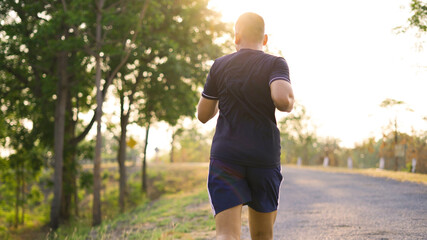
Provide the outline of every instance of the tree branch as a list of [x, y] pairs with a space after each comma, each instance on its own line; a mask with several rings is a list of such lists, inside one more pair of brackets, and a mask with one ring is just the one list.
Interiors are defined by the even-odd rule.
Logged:
[[[120, 62], [114, 69], [109, 76], [103, 87], [103, 90], [102, 95], [104, 101], [109, 86], [111, 85], [112, 81], [115, 77], [118, 72], [123, 66], [127, 61], [129, 57], [131, 52], [131, 51], [130, 47], [126, 49], [126, 53], [125, 55]], [[88, 133], [92, 127], [95, 121], [96, 117], [96, 110], [95, 108], [94, 113], [94, 114], [89, 124], [81, 134], [75, 138], [71, 140], [71, 144], [76, 144], [83, 140]], [[141, 28], [143, 18], [145, 17], [148, 6], [151, 0], [146, 0], [143, 7], [141, 11], [140, 17], [138, 22], [137, 27], [133, 36], [131, 42], [134, 42], [138, 33], [140, 28]], [[96, 1], [97, 10], [100, 11], [100, 7]], [[95, 56], [94, 54], [91, 56]]]
[[67, 6], [65, 0], [61, 0], [63, 7], [64, 12], [67, 12]]
[[124, 3], [126, 1], [122, 0], [120, 1], [118, 1], [113, 3], [109, 6], [104, 9], [110, 10], [110, 9], [115, 7], [119, 5]]
[[3, 65], [3, 69], [7, 71], [9, 73], [16, 77], [19, 81], [25, 85], [29, 85], [28, 79], [24, 76], [18, 72], [14, 69], [7, 65]]
[[81, 133], [76, 137], [70, 140], [70, 144], [72, 145], [76, 145], [77, 144], [84, 139], [91, 129], [94, 123], [95, 123], [96, 117], [96, 107], [94, 110], [94, 114], [90, 122], [83, 132]]
[[[112, 81], [118, 72], [123, 66], [127, 61], [130, 55], [131, 51], [131, 49], [127, 47], [125, 55], [117, 66], [112, 72], [110, 76], [108, 78], [105, 84], [104, 89], [108, 88], [110, 85]], [[145, 15], [149, 4], [151, 0], [146, 0], [142, 9], [141, 12], [139, 20], [134, 34], [132, 37], [132, 38], [131, 42], [135, 42], [136, 36], [137, 36], [142, 24], [142, 21]]]

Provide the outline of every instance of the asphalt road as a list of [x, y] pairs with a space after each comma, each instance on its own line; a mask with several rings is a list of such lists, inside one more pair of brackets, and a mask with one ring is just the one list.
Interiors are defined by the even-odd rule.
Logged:
[[[283, 169], [284, 181], [281, 186], [280, 203], [276, 222], [274, 239], [304, 240], [319, 239], [408, 239], [427, 239], [427, 185], [396, 181], [383, 178], [377, 178], [356, 174], [335, 173], [289, 167]], [[250, 239], [247, 227], [242, 233], [242, 239]]]

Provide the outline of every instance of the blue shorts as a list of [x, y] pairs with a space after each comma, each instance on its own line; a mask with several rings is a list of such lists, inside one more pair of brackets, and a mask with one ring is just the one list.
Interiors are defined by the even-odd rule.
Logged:
[[242, 204], [247, 205], [256, 211], [268, 213], [277, 210], [278, 206], [279, 192], [280, 186], [283, 178], [281, 172], [281, 166], [270, 168], [265, 168], [247, 167], [221, 161], [215, 159], [211, 159], [210, 163], [208, 181], [208, 190], [213, 213], [215, 215], [222, 211]]

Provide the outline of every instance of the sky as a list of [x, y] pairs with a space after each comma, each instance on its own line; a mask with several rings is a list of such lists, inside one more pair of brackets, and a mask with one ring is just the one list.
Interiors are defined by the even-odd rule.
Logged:
[[[410, 0], [305, 0], [265, 0], [261, 1], [247, 0], [211, 0], [209, 7], [222, 13], [222, 21], [233, 23], [242, 13], [249, 11], [260, 14], [264, 18], [269, 39], [268, 48], [273, 52], [281, 52], [288, 63], [294, 92], [297, 102], [305, 107], [316, 129], [317, 136], [339, 138], [343, 147], [352, 147], [370, 137], [381, 137], [383, 129], [396, 114], [379, 106], [384, 99], [390, 98], [405, 102], [414, 112], [402, 110], [397, 111], [399, 131], [407, 132], [427, 130], [427, 122], [422, 119], [427, 116], [427, 49], [421, 50], [420, 46], [427, 47], [426, 40], [418, 37], [416, 30], [399, 34], [393, 29], [399, 26], [405, 26], [410, 13], [409, 6]], [[148, 158], [153, 157], [155, 147], [159, 148], [161, 154], [170, 150], [170, 129], [165, 123], [158, 123], [151, 129], [148, 150]], [[135, 131], [131, 130], [131, 135], [142, 145], [144, 135], [143, 130]], [[216, 118], [203, 125], [199, 124], [202, 129], [214, 129], [216, 122]], [[286, 113], [277, 113], [277, 119], [285, 117]]]
[[[418, 39], [416, 30], [398, 34], [394, 28], [407, 25], [407, 19], [410, 15], [409, 0], [360, 0], [356, 1], [342, 0], [288, 0], [284, 1], [270, 0], [257, 1], [249, 0], [211, 0], [210, 7], [222, 13], [224, 22], [233, 22], [243, 13], [248, 11], [258, 13], [264, 18], [269, 39], [268, 47], [274, 52], [280, 50], [289, 65], [292, 84], [297, 102], [305, 106], [315, 125], [319, 136], [340, 138], [342, 146], [351, 147], [367, 138], [381, 136], [383, 126], [387, 125], [390, 118], [394, 117], [394, 113], [379, 106], [384, 99], [389, 98], [404, 101], [414, 112], [398, 110], [398, 124], [401, 131], [410, 132], [412, 128], [419, 130], [427, 130], [427, 121], [422, 120], [427, 114], [427, 49], [421, 50], [420, 46], [426, 47], [427, 34]], [[279, 119], [286, 114], [278, 114]]]
[[[287, 61], [290, 69], [292, 85], [297, 103], [305, 106], [319, 137], [331, 137], [340, 139], [342, 147], [352, 147], [370, 137], [380, 138], [384, 128], [397, 115], [399, 131], [410, 133], [412, 129], [418, 132], [427, 130], [427, 121], [422, 119], [427, 116], [427, 35], [418, 36], [417, 31], [412, 30], [399, 34], [394, 28], [408, 25], [407, 20], [410, 15], [410, 0], [277, 0], [210, 0], [209, 7], [221, 13], [223, 21], [233, 23], [242, 13], [250, 11], [260, 14], [265, 20], [266, 32], [269, 36], [268, 48], [274, 53], [280, 52]], [[154, 149], [159, 148], [161, 154], [170, 150], [171, 129], [166, 123], [156, 123], [151, 130], [148, 148], [148, 158], [154, 157]], [[390, 98], [405, 102], [414, 112], [400, 110], [396, 113], [380, 107], [380, 103], [386, 98]], [[137, 147], [142, 147], [145, 134], [143, 129], [131, 125], [128, 135], [139, 141]], [[215, 128], [216, 118], [203, 125], [199, 124], [202, 129], [209, 130]], [[105, 104], [104, 110], [107, 114], [112, 114], [115, 102]], [[286, 113], [276, 113], [278, 119], [285, 117]]]

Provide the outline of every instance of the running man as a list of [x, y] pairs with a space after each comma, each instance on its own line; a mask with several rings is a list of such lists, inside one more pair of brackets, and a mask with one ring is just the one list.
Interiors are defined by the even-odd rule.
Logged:
[[213, 118], [220, 109], [211, 149], [208, 183], [208, 190], [216, 223], [216, 229], [217, 239], [240, 239], [241, 229], [241, 213], [243, 204], [249, 206], [249, 226], [252, 239], [273, 239], [273, 226], [276, 218], [280, 185], [282, 180], [280, 160], [280, 136], [275, 117], [275, 109], [289, 113], [293, 109], [294, 99], [293, 92], [290, 82], [288, 66], [283, 58], [263, 53], [263, 47], [267, 44], [268, 38], [264, 31], [264, 21], [262, 17], [254, 13], [245, 13], [240, 16], [235, 24], [235, 38], [236, 52], [216, 59], [209, 72], [203, 92], [198, 105], [198, 118], [203, 124]]

